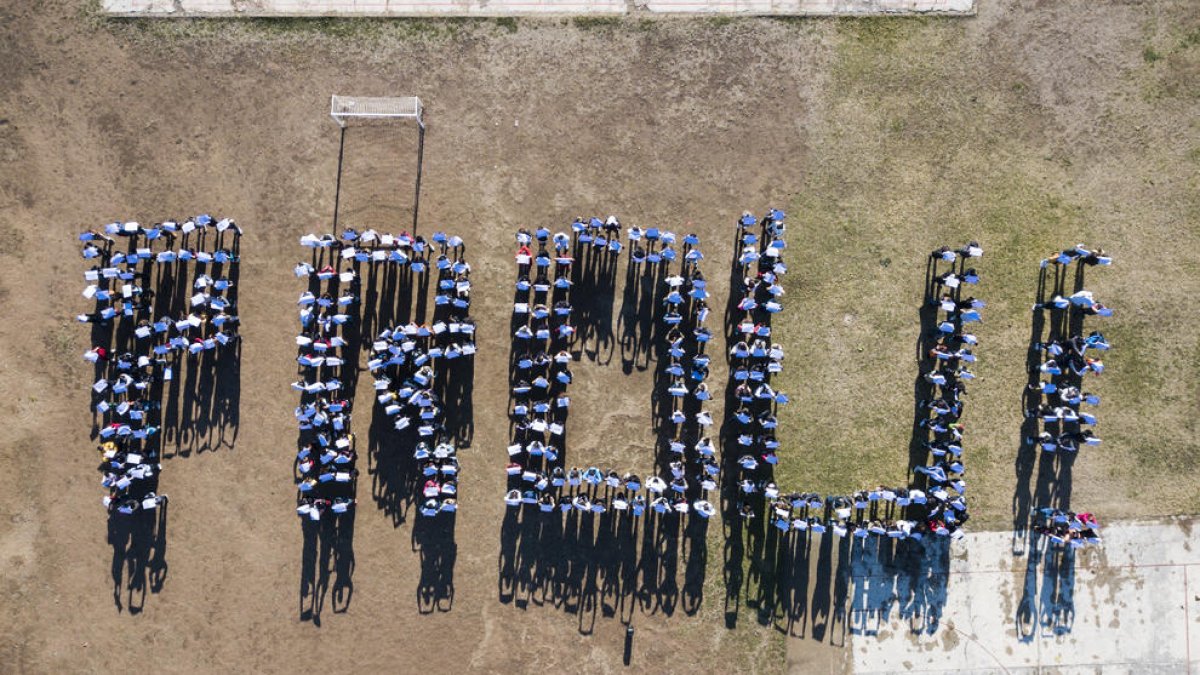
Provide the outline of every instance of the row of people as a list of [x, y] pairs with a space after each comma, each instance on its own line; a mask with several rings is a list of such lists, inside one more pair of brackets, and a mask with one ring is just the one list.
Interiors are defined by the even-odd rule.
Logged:
[[[185, 352], [193, 356], [236, 344], [241, 339], [238, 330], [239, 316], [227, 314], [223, 309], [215, 313], [205, 312], [191, 312], [176, 319], [162, 317], [155, 321], [144, 318], [139, 320], [133, 331], [136, 350], [150, 353], [137, 358], [163, 358], [169, 354], [181, 354]], [[106, 347], [98, 345], [84, 353], [83, 359], [95, 364], [107, 361], [112, 355]], [[105, 322], [116, 317], [116, 313], [110, 308], [104, 308], [93, 314], [82, 314], [78, 317], [81, 322], [90, 322], [93, 317]], [[132, 354], [132, 352], [122, 352], [121, 357]]]
[[443, 253], [450, 252], [461, 254], [465, 252], [465, 242], [461, 237], [436, 230], [431, 236], [432, 245], [421, 235], [411, 235], [406, 230], [397, 235], [380, 232], [372, 228], [360, 231], [352, 227], [345, 227], [339, 235], [328, 233], [322, 235], [308, 234], [300, 237], [301, 245], [312, 248], [328, 248], [342, 250], [348, 247], [394, 249], [408, 249], [420, 254], [436, 249]]
[[[546, 489], [551, 471], [558, 467], [561, 472], [559, 445], [563, 443], [570, 406], [569, 386], [573, 380], [571, 350], [576, 329], [572, 321], [574, 310], [571, 302], [575, 257], [572, 237], [563, 232], [553, 233], [543, 225], [532, 231], [520, 227], [515, 234], [517, 248], [514, 257], [517, 268], [513, 306], [512, 361], [510, 368], [510, 417], [514, 435], [508, 449], [510, 464], [518, 467], [518, 474], [527, 472], [545, 479], [530, 481]], [[517, 480], [510, 471], [510, 487], [516, 490]], [[620, 232], [616, 219], [610, 217], [614, 227]]]
[[[624, 490], [634, 495], [644, 489], [650, 493], [659, 494], [670, 492], [683, 494], [689, 492], [688, 466], [682, 458], [669, 462], [670, 480], [654, 474], [644, 482], [638, 475], [631, 472], [620, 474], [615, 470], [590, 467], [583, 469], [576, 467], [567, 470], [560, 466], [555, 466], [548, 472], [530, 468], [518, 461], [510, 462], [506, 469], [507, 474], [529, 484], [538, 492], [554, 491], [564, 487], [601, 486]], [[716, 489], [720, 468], [713, 458], [709, 457], [702, 460], [696, 483], [703, 493]], [[547, 460], [555, 454], [551, 446], [545, 449]], [[530, 452], [532, 457], [539, 457], [537, 453]]]
[[305, 518], [311, 521], [320, 521], [324, 513], [343, 514], [356, 504], [357, 500], [353, 497], [340, 496], [331, 498], [302, 496], [297, 499], [297, 513], [301, 518]]
[[[150, 257], [149, 246], [155, 242], [161, 242], [169, 249], [175, 246], [176, 238], [180, 240], [180, 253], [185, 251], [192, 257], [203, 255], [209, 258], [200, 262], [212, 262], [212, 256], [219, 252], [230, 261], [235, 257], [243, 232], [232, 218], [216, 218], [206, 213], [182, 221], [168, 220], [145, 226], [135, 221], [109, 223], [98, 229], [90, 228], [79, 234], [78, 239], [83, 245], [81, 253], [85, 259], [99, 258], [116, 264], [129, 254], [113, 248], [118, 239], [131, 241], [137, 256]], [[230, 248], [223, 246], [228, 237]], [[147, 248], [144, 252], [139, 244]]]
[[[357, 337], [347, 330], [355, 327], [359, 308], [359, 281], [352, 269], [343, 274], [335, 268], [341, 261], [332, 260], [328, 274], [312, 275], [297, 302], [300, 331], [296, 337], [298, 380], [290, 386], [301, 395], [294, 413], [298, 428], [298, 449], [295, 457], [296, 511], [299, 518], [312, 522], [346, 513], [357, 504], [358, 455], [353, 427], [353, 387], [343, 383], [343, 378], [352, 378], [359, 364], [346, 362], [345, 351]], [[331, 234], [325, 237], [330, 241], [337, 241]]]
[[[771, 501], [767, 516], [769, 524], [784, 532], [795, 530], [802, 531], [825, 532], [828, 527], [835, 536], [866, 536], [873, 534], [895, 538], [921, 538], [926, 534], [951, 535], [955, 528], [965, 520], [966, 503], [964, 498], [937, 487], [927, 492], [916, 488], [890, 488], [881, 486], [869, 491], [863, 490], [849, 496], [822, 496], [818, 494], [793, 493], [781, 496], [771, 484], [763, 488], [764, 497]], [[743, 504], [743, 517], [749, 519], [756, 517], [750, 504]]]
[[[1105, 371], [1101, 355], [1111, 349], [1111, 345], [1100, 331], [1084, 332], [1085, 317], [1096, 315], [1092, 310], [1098, 305], [1091, 291], [1081, 288], [1070, 295], [1067, 303], [1040, 303], [1033, 309], [1050, 313], [1050, 335], [1031, 346], [1038, 353], [1037, 366], [1031, 366], [1030, 379], [1026, 397], [1026, 417], [1039, 420], [1041, 431], [1025, 441], [1047, 452], [1078, 451], [1082, 445], [1100, 445], [1093, 428], [1098, 422], [1094, 409], [1100, 405], [1100, 396], [1083, 390], [1084, 378], [1089, 375], [1096, 376]], [[1060, 253], [1051, 260], [1061, 271], [1078, 262], [1077, 285], [1082, 285], [1083, 265], [1088, 264], [1111, 264], [1112, 260], [1099, 249], [1091, 251], [1081, 243]], [[1065, 292], [1066, 274], [1055, 274], [1053, 296], [1060, 299]]]
[[[658, 364], [658, 388], [653, 399], [664, 400], [662, 386], [671, 406], [661, 406], [659, 417], [660, 436], [668, 439], [655, 461], [659, 475], [650, 477], [645, 485], [652, 495], [666, 492], [680, 502], [690, 501], [694, 512], [706, 518], [711, 516], [710, 493], [718, 490], [721, 471], [708, 435], [713, 422], [708, 403], [715, 398], [709, 383], [711, 356], [707, 350], [713, 334], [707, 324], [712, 315], [708, 302], [711, 296], [701, 262], [704, 258], [697, 234], [683, 236], [679, 271], [673, 270], [675, 235], [670, 231], [632, 226], [626, 231], [632, 249], [630, 262], [636, 274], [644, 246], [646, 263], [660, 266], [657, 276], [662, 278], [661, 303], [659, 318], [664, 328], [654, 334], [662, 336]], [[675, 513], [688, 513], [676, 508]]]
[[1076, 513], [1048, 507], [1042, 507], [1033, 514], [1033, 530], [1048, 540], [1051, 545], [1058, 547], [1070, 547], [1076, 549], [1089, 545], [1100, 545], [1102, 541], [1100, 534], [1100, 526], [1095, 516], [1090, 513]]
[[778, 426], [777, 409], [791, 400], [771, 385], [773, 377], [783, 372], [784, 350], [777, 340], [772, 341], [772, 320], [783, 308], [782, 278], [788, 271], [782, 255], [786, 249], [786, 213], [771, 208], [761, 219], [746, 211], [736, 222], [737, 239], [733, 262], [741, 281], [731, 289], [731, 302], [736, 299], [734, 343], [726, 354], [730, 372], [727, 386], [733, 391], [733, 406], [727, 406], [727, 427], [733, 443], [727, 443], [724, 452], [726, 469], [736, 485], [737, 513], [744, 519], [752, 519], [761, 514], [771, 517], [768, 505], [781, 495], [774, 479], [774, 470], [778, 463], [780, 443], [776, 435]]
[[937, 309], [936, 328], [921, 338], [925, 350], [921, 363], [922, 376], [928, 387], [928, 397], [917, 404], [921, 415], [917, 425], [926, 454], [925, 462], [913, 464], [914, 486], [922, 486], [931, 499], [912, 511], [921, 516], [929, 531], [958, 538], [963, 534], [961, 528], [969, 518], [966, 499], [965, 456], [963, 445], [965, 427], [962, 423], [967, 382], [976, 378], [970, 367], [978, 361], [975, 351], [980, 339], [971, 331], [973, 325], [982, 322], [985, 302], [969, 293], [969, 288], [981, 284], [980, 275], [972, 265], [985, 253], [978, 242], [971, 241], [955, 250], [943, 246], [930, 254], [932, 284], [927, 290], [926, 303]]
[[528, 505], [536, 505], [541, 512], [548, 513], [557, 511], [565, 515], [573, 510], [601, 515], [611, 510], [616, 513], [640, 518], [649, 511], [659, 514], [672, 514], [683, 515], [694, 513], [703, 518], [711, 518], [716, 512], [716, 507], [706, 499], [690, 500], [681, 494], [670, 496], [636, 495], [630, 496], [620, 491], [609, 497], [600, 496], [594, 497], [582, 491], [573, 495], [565, 492], [556, 493], [538, 493], [532, 490], [513, 488], [506, 493], [504, 500], [509, 507], [519, 508]]

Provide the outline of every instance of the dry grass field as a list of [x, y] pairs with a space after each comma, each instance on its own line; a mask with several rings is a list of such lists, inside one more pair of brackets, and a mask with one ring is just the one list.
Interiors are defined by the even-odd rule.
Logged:
[[[835, 491], [905, 481], [924, 256], [936, 245], [977, 239], [985, 246], [981, 361], [966, 413], [973, 528], [1005, 529], [1012, 523], [1021, 422], [1020, 398], [1039, 258], [1077, 240], [1106, 247], [1119, 262], [1090, 276], [1089, 286], [1118, 313], [1103, 328], [1116, 347], [1096, 388], [1104, 396], [1102, 446], [1083, 452], [1074, 467], [1070, 502], [1107, 518], [1199, 512], [1200, 316], [1191, 304], [1200, 290], [1200, 6], [1188, 0], [981, 0], [978, 17], [960, 20], [585, 19], [533, 21], [109, 21], [85, 0], [0, 0], [0, 470], [11, 478], [0, 502], [0, 610], [8, 621], [0, 643], [0, 672], [92, 672], [136, 665], [164, 672], [347, 670], [609, 671], [621, 668], [624, 627], [600, 608], [592, 624], [551, 604], [500, 602], [497, 590], [505, 458], [511, 233], [518, 225], [564, 224], [574, 215], [615, 212], [626, 220], [700, 232], [717, 299], [727, 296], [733, 220], [744, 209], [785, 208], [791, 224], [787, 309], [776, 326], [789, 352], [785, 385], [795, 401], [781, 419], [784, 482], [799, 488]], [[300, 619], [301, 532], [292, 509], [294, 277], [298, 235], [327, 229], [333, 206], [338, 134], [326, 115], [330, 93], [421, 95], [428, 109], [420, 228], [464, 235], [478, 292], [471, 311], [481, 326], [473, 398], [474, 441], [464, 452], [451, 611], [421, 614], [414, 597], [421, 569], [411, 544], [412, 517], [398, 526], [365, 498], [355, 521], [353, 597], [344, 613], [327, 606], [318, 627]], [[87, 332], [72, 321], [83, 305], [75, 232], [115, 219], [153, 220], [205, 212], [233, 215], [245, 229], [240, 299], [244, 328], [235, 441], [166, 458], [162, 485], [171, 497], [165, 579], [134, 614], [113, 604], [111, 559], [89, 432]], [[709, 530], [703, 602], [696, 612], [639, 610], [632, 663], [637, 670], [776, 673], [787, 668], [785, 636], [747, 616], [726, 628], [720, 527]], [[650, 463], [650, 371], [584, 359], [576, 369], [575, 406], [599, 418], [591, 427], [572, 415], [574, 456], [627, 467]], [[400, 231], [411, 205], [411, 129], [348, 134], [342, 222]]]

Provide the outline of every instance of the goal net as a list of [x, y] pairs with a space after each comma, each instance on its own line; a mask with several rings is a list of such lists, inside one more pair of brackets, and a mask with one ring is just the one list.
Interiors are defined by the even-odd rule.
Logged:
[[332, 95], [330, 116], [340, 127], [345, 128], [349, 122], [409, 118], [414, 119], [423, 131], [424, 125], [422, 115], [422, 105], [419, 97], [360, 97]]

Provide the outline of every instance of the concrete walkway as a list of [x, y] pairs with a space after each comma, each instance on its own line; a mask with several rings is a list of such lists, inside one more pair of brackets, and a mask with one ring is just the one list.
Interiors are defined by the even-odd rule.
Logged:
[[1080, 551], [1073, 561], [1067, 556], [1025, 551], [1023, 540], [1014, 547], [1011, 533], [974, 533], [955, 545], [941, 625], [932, 633], [914, 633], [897, 612], [889, 612], [867, 631], [851, 632], [849, 641], [855, 673], [1096, 673], [1200, 673], [1200, 547], [1193, 533], [1197, 518], [1183, 517], [1156, 521], [1113, 524], [1103, 528], [1104, 548]]
[[976, 0], [630, 0], [460, 0], [103, 0], [104, 10], [112, 15], [134, 17], [258, 16], [270, 17], [299, 16], [365, 16], [388, 17], [451, 16], [619, 15], [641, 11], [662, 14], [830, 16], [837, 15], [925, 14], [973, 15]]

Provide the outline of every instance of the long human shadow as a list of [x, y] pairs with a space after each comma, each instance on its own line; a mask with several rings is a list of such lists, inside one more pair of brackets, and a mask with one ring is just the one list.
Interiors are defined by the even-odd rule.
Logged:
[[639, 307], [646, 292], [653, 292], [652, 289], [642, 289], [647, 283], [645, 276], [632, 264], [627, 261], [621, 308], [618, 317], [618, 329], [622, 371], [627, 374], [632, 373], [634, 369], [645, 370], [649, 365], [650, 351], [648, 317], [644, 321], [639, 312]]
[[311, 621], [315, 626], [320, 626], [327, 596], [332, 589], [333, 612], [342, 614], [348, 610], [353, 594], [353, 575], [355, 564], [353, 548], [353, 534], [355, 510], [352, 508], [341, 514], [327, 513], [320, 521], [302, 520], [303, 541], [300, 588], [300, 621]]
[[584, 355], [599, 365], [607, 365], [613, 353], [616, 341], [613, 331], [613, 322], [617, 267], [617, 257], [606, 252], [597, 251], [594, 246], [582, 246], [577, 243], [574, 248], [576, 262], [573, 271], [572, 281], [575, 289], [587, 289], [584, 293], [575, 294], [574, 311], [578, 331], [576, 341]]
[[446, 412], [444, 425], [447, 437], [452, 439], [458, 449], [471, 447], [474, 436], [474, 376], [475, 366], [473, 358], [459, 358], [438, 373], [438, 391], [442, 392], [442, 398], [446, 406]]
[[1037, 308], [1045, 301], [1048, 275], [1046, 267], [1039, 270], [1036, 293], [1034, 297], [1030, 335], [1026, 355], [1027, 378], [1019, 400], [1023, 419], [1020, 429], [1017, 453], [1014, 461], [1015, 485], [1012, 503], [1013, 519], [1012, 547], [1014, 555], [1025, 554], [1025, 541], [1029, 534], [1028, 526], [1031, 515], [1032, 496], [1030, 486], [1033, 473], [1038, 464], [1038, 453], [1036, 444], [1029, 441], [1038, 435], [1040, 426], [1037, 410], [1041, 402], [1041, 392], [1036, 390], [1040, 379], [1041, 351], [1040, 347], [1046, 323], [1045, 312]]
[[113, 514], [108, 520], [108, 542], [112, 549], [111, 571], [114, 603], [119, 612], [125, 608], [131, 614], [140, 613], [144, 607], [147, 591], [156, 594], [163, 588], [168, 569], [166, 557], [167, 533], [167, 501], [152, 511], [139, 510], [131, 514]]
[[733, 360], [727, 348], [739, 340], [738, 327], [741, 317], [737, 289], [743, 288], [742, 266], [737, 262], [743, 251], [741, 232], [735, 227], [733, 247], [734, 252], [728, 280], [729, 291], [723, 317], [724, 334], [729, 377], [724, 392], [724, 416], [719, 432], [722, 461], [722, 479], [720, 483], [722, 522], [724, 537], [723, 551], [724, 603], [724, 621], [727, 629], [735, 629], [740, 613], [747, 555], [745, 541], [762, 532], [756, 527], [761, 519], [744, 520], [739, 513], [740, 502], [739, 485], [729, 478], [738, 475], [736, 448], [737, 427], [733, 416], [741, 403], [735, 391], [738, 383], [734, 378]]
[[418, 519], [412, 529], [413, 549], [420, 556], [420, 576], [416, 592], [416, 602], [419, 613], [448, 612], [452, 609], [454, 598], [454, 572], [457, 555], [457, 544], [455, 538], [455, 513], [439, 515], [437, 523], [427, 518]]

